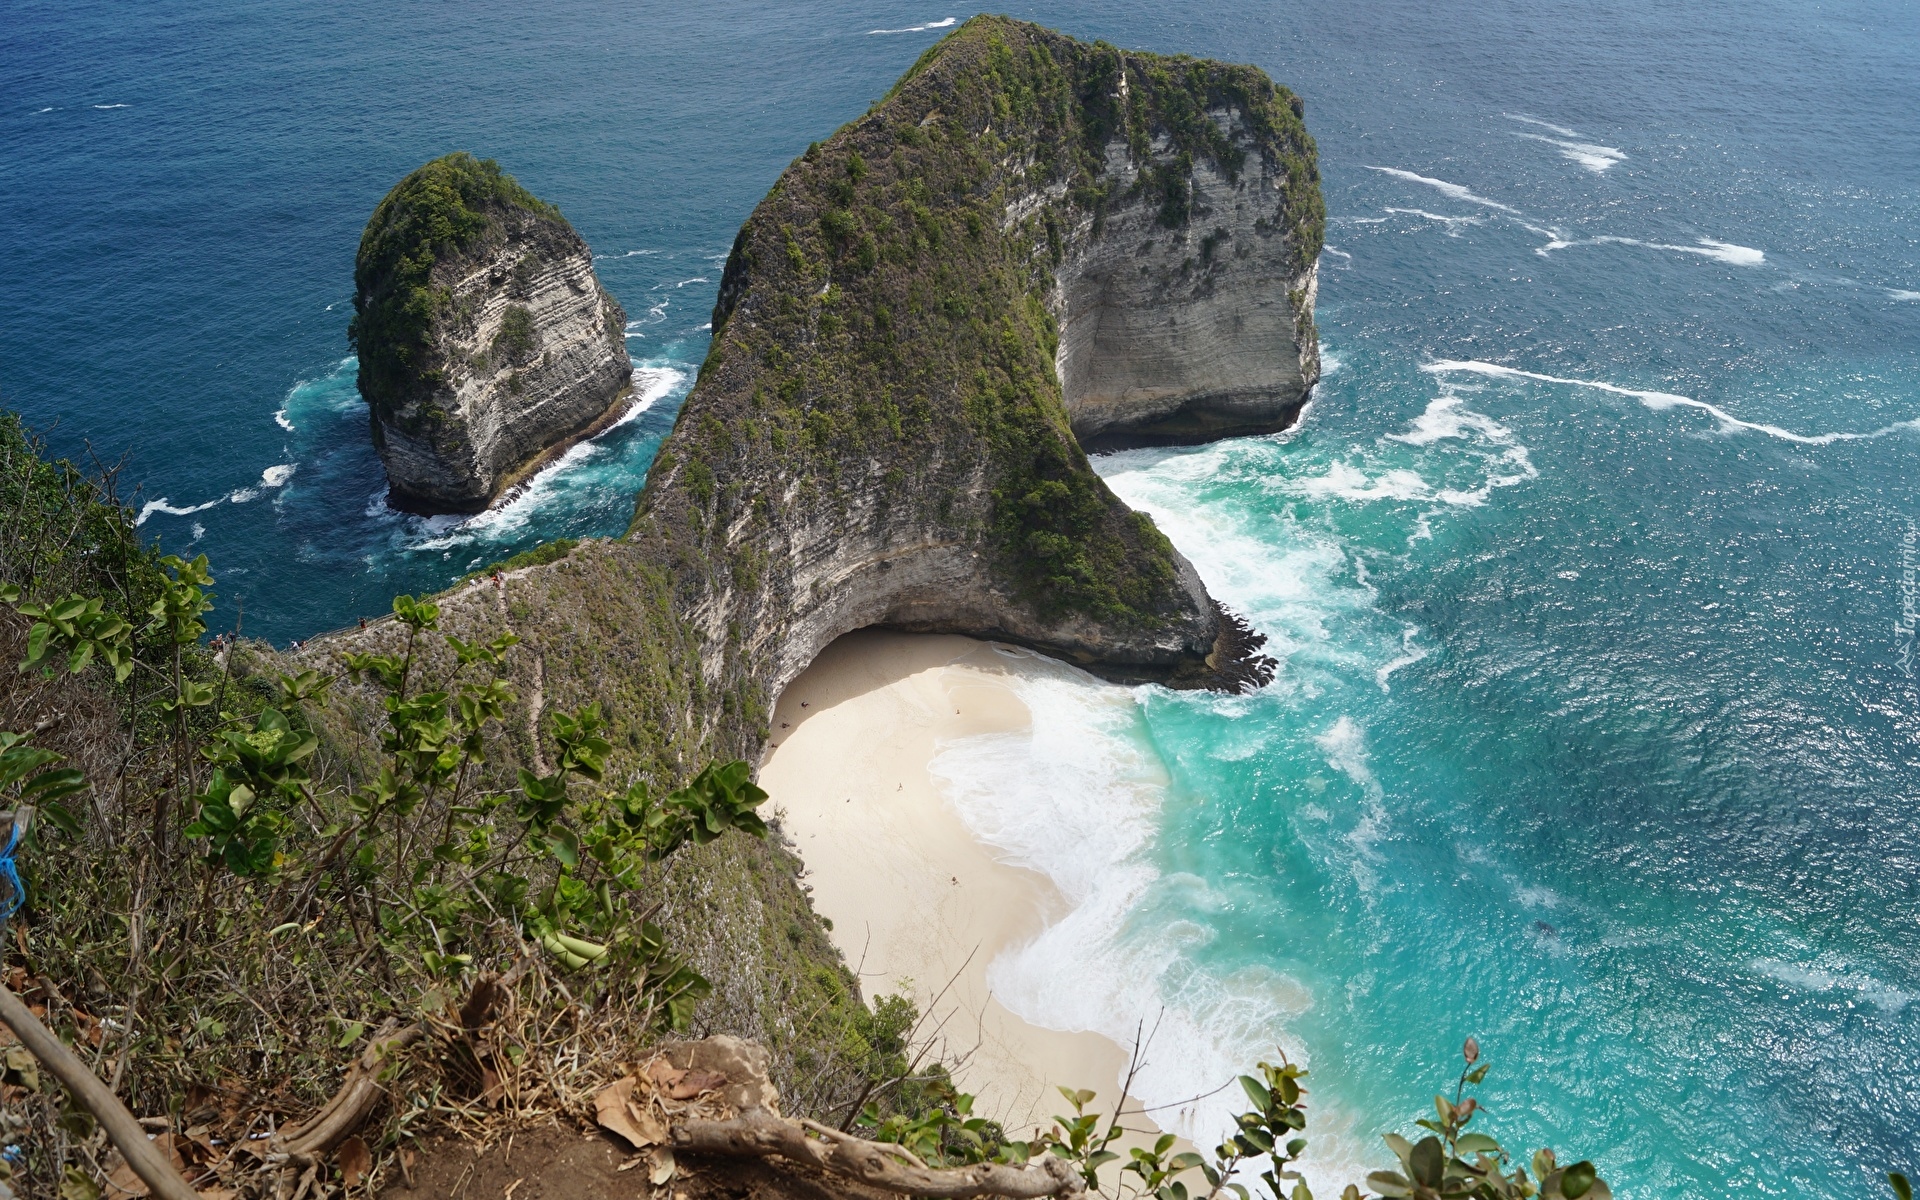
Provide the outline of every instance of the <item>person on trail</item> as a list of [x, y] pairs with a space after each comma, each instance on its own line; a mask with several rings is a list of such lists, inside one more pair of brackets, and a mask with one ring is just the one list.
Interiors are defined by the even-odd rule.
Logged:
[[363, 616], [359, 618], [359, 629], [364, 631], [367, 627], [367, 619]]

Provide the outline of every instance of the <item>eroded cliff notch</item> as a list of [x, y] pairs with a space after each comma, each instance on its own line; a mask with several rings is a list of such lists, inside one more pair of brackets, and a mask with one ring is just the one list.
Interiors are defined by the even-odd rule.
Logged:
[[1318, 372], [1311, 312], [1323, 217], [1314, 152], [1293, 99], [1254, 68], [1120, 51], [1005, 18], [979, 17], [930, 50], [881, 103], [794, 162], [741, 230], [722, 281], [711, 354], [643, 493], [632, 536], [701, 586], [684, 594], [689, 611], [782, 686], [836, 635], [868, 625], [965, 633], [1031, 644], [1116, 678], [1205, 686], [1247, 682], [1231, 665], [1248, 653], [1189, 565], [1144, 515], [1129, 511], [1091, 470], [1081, 441], [1189, 441], [1282, 428], [1295, 418]]
[[369, 405], [372, 435], [386, 469], [393, 507], [424, 513], [481, 511], [544, 459], [620, 415], [632, 373], [624, 342], [625, 313], [596, 280], [588, 247], [554, 207], [532, 196], [494, 163], [462, 152], [431, 161], [399, 182], [374, 211], [362, 239], [356, 263], [356, 314], [350, 335], [359, 353], [359, 389]]

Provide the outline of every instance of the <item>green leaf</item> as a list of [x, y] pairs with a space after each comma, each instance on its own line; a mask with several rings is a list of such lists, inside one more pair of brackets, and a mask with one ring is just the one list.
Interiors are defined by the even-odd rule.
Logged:
[[1905, 1174], [1891, 1171], [1888, 1175], [1888, 1181], [1898, 1200], [1912, 1200], [1913, 1193], [1912, 1188]]
[[549, 848], [551, 853], [569, 869], [577, 869], [579, 865], [579, 845], [577, 836], [571, 829], [559, 827], [549, 832]]
[[53, 631], [51, 625], [41, 622], [33, 625], [29, 633], [27, 655], [21, 667], [37, 663], [45, 655], [47, 639]]
[[1569, 1200], [1581, 1200], [1593, 1186], [1598, 1173], [1590, 1161], [1583, 1160], [1566, 1168], [1562, 1175], [1560, 1187], [1561, 1193]]
[[57, 803], [47, 802], [39, 806], [38, 815], [71, 838], [78, 839], [81, 835], [80, 826], [71, 813], [63, 806]]
[[88, 784], [82, 772], [73, 768], [59, 768], [41, 772], [26, 783], [22, 788], [23, 796], [42, 803], [83, 790]]
[[1483, 1133], [1474, 1132], [1461, 1135], [1456, 1143], [1456, 1152], [1462, 1155], [1480, 1153], [1495, 1155], [1502, 1153], [1499, 1143], [1492, 1137]]
[[[1426, 1187], [1437, 1188], [1442, 1181], [1445, 1163], [1445, 1153], [1439, 1138], [1429, 1135], [1414, 1146], [1408, 1161], [1414, 1180]], [[1576, 1196], [1570, 1196], [1568, 1200], [1577, 1200]]]
[[336, 1049], [345, 1049], [355, 1043], [364, 1034], [366, 1027], [363, 1022], [349, 1022], [344, 1028], [341, 1035], [336, 1041]]
[[1239, 1076], [1239, 1082], [1257, 1111], [1264, 1113], [1272, 1104], [1271, 1092], [1266, 1086], [1249, 1076]]
[[1366, 1181], [1369, 1187], [1382, 1196], [1397, 1199], [1412, 1196], [1412, 1188], [1408, 1181], [1397, 1173], [1382, 1171], [1377, 1171], [1369, 1174]]

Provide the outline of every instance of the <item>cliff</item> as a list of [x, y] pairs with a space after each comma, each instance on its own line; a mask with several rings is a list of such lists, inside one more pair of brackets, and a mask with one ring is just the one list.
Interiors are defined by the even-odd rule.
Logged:
[[[563, 558], [445, 596], [443, 622], [463, 638], [511, 629], [523, 638], [515, 690], [529, 701], [516, 754], [529, 763], [545, 752], [538, 714], [599, 701], [611, 720], [615, 776], [677, 780], [711, 756], [759, 759], [774, 698], [833, 638], [865, 626], [963, 633], [1031, 645], [1113, 678], [1231, 689], [1264, 682], [1271, 670], [1254, 636], [1213, 602], [1191, 567], [1145, 516], [1126, 509], [1090, 468], [1079, 437], [1099, 442], [1176, 440], [1279, 427], [1294, 418], [1316, 374], [1311, 306], [1324, 217], [1312, 144], [1293, 99], [1256, 69], [1091, 46], [1023, 22], [982, 16], [933, 47], [881, 103], [794, 162], [739, 232], [722, 281], [710, 354], [651, 472], [626, 539], [585, 542]], [[311, 644], [316, 656], [393, 637], [378, 627]]]
[[594, 277], [589, 249], [557, 210], [529, 194], [492, 162], [458, 152], [430, 162], [400, 181], [376, 208], [363, 236], [356, 263], [356, 315], [350, 335], [360, 355], [359, 388], [369, 407], [373, 440], [385, 466], [394, 508], [423, 513], [480, 511], [552, 454], [603, 426], [621, 412], [632, 374], [624, 343], [625, 313]]

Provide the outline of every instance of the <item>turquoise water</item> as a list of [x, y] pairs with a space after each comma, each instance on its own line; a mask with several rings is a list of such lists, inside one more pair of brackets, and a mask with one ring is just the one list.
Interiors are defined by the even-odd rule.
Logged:
[[[1499, 1129], [1591, 1154], [1625, 1197], [1876, 1194], [1878, 1171], [1920, 1171], [1920, 725], [1901, 623], [1920, 435], [1920, 24], [1906, 4], [1333, 4], [1021, 5], [1012, 10], [1090, 38], [1255, 61], [1306, 96], [1332, 211], [1319, 314], [1329, 372], [1302, 427], [1288, 436], [1101, 459], [1115, 490], [1155, 514], [1216, 591], [1271, 636], [1280, 678], [1248, 698], [1098, 689], [1059, 671], [1029, 685], [1037, 726], [1025, 741], [952, 745], [937, 764], [957, 804], [1011, 856], [1051, 873], [1076, 906], [1039, 944], [993, 967], [1001, 993], [1034, 1020], [1130, 1036], [1137, 1020], [1160, 1021], [1143, 1092], [1172, 1105], [1278, 1043], [1313, 1066], [1321, 1179], [1377, 1156], [1374, 1134], [1421, 1112], [1470, 1033], [1496, 1063], [1484, 1095]], [[252, 633], [299, 638], [553, 535], [615, 532], [703, 352], [718, 262], [740, 221], [793, 154], [875, 98], [959, 10], [820, 3], [678, 7], [577, 2], [550, 6], [10, 5], [0, 31], [0, 238], [14, 271], [0, 298], [0, 396], [52, 430], [56, 448], [131, 454], [125, 475], [166, 546], [205, 548]], [[386, 513], [343, 341], [353, 247], [367, 210], [411, 165], [455, 147], [494, 155], [576, 222], [634, 323], [630, 346], [652, 405], [497, 514], [465, 527]], [[1206, 1127], [1220, 1102], [1205, 1099], [1169, 1119]]]

